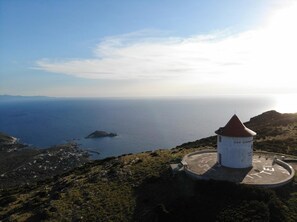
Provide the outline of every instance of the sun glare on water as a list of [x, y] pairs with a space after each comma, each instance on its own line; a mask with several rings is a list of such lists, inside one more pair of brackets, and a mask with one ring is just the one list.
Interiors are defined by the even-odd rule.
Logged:
[[276, 98], [276, 103], [275, 110], [282, 113], [297, 113], [297, 102], [296, 97], [297, 99], [297, 94], [290, 94], [288, 95], [278, 95]]

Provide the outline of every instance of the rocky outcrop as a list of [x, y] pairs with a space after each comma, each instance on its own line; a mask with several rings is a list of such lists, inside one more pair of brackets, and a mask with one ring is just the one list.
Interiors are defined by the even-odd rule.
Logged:
[[97, 130], [95, 131], [87, 136], [88, 137], [84, 137], [88, 139], [89, 138], [95, 138], [110, 137], [114, 137], [118, 135], [115, 133], [109, 133], [105, 131], [99, 131]]
[[17, 139], [11, 136], [5, 134], [1, 132], [0, 133], [0, 144], [12, 144], [16, 142], [17, 140]]

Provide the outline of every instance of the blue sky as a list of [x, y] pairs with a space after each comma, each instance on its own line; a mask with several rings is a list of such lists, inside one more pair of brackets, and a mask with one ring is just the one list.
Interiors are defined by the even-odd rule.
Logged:
[[0, 0], [0, 94], [88, 97], [187, 96], [234, 94], [253, 94], [296, 93], [292, 79], [296, 68], [292, 59], [296, 55], [295, 30], [297, 18], [293, 9], [297, 9], [296, 1], [284, 0], [162, 0], [153, 0], [147, 1], [133, 0], [70, 0], [53, 1], [19, 0]]

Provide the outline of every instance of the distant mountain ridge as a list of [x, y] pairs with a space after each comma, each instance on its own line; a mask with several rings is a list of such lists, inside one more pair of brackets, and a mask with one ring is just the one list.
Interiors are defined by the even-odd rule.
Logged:
[[0, 95], [0, 102], [11, 101], [28, 100], [35, 100], [48, 99], [52, 99], [55, 97], [39, 96], [29, 96], [13, 95]]

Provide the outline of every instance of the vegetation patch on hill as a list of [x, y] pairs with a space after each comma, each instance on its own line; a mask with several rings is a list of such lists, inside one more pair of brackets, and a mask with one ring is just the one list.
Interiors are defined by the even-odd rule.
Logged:
[[[170, 150], [162, 150], [126, 155], [93, 161], [60, 175], [28, 185], [8, 187], [0, 191], [0, 220], [5, 221], [136, 221], [268, 221], [297, 221], [297, 178], [291, 183], [281, 188], [275, 190], [258, 188], [225, 182], [207, 181], [194, 181], [182, 174], [175, 176], [171, 174], [170, 163], [178, 163], [185, 154], [202, 149], [215, 148], [216, 142], [216, 137], [210, 137], [179, 146]], [[258, 133], [255, 143], [255, 149], [259, 149], [296, 155], [296, 142], [294, 136], [297, 132], [297, 114], [281, 114], [271, 111], [252, 118], [246, 125]], [[273, 130], [278, 129], [278, 134]]]

